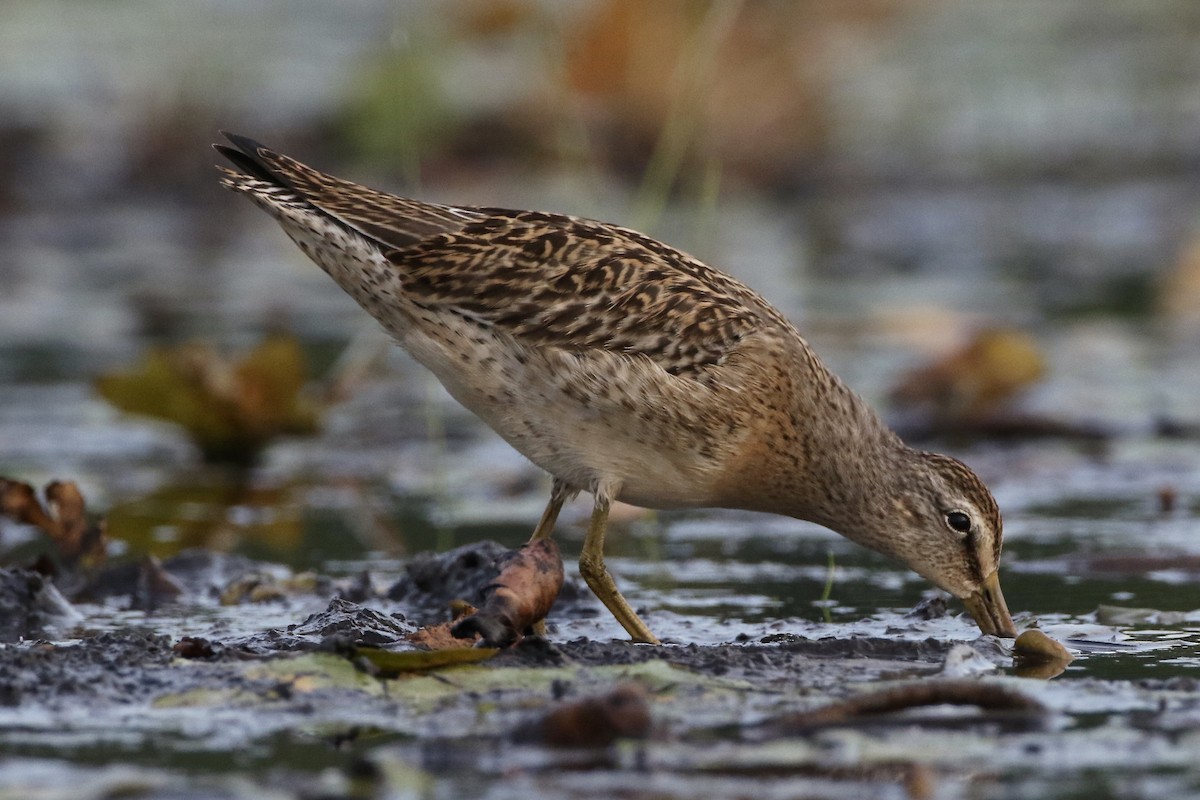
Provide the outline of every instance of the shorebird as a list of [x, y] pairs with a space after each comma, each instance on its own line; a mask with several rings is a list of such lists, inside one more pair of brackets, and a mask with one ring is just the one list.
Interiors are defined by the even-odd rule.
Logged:
[[636, 642], [658, 642], [618, 590], [603, 560], [609, 506], [616, 500], [651, 508], [718, 507], [778, 513], [815, 522], [897, 560], [962, 601], [984, 634], [1013, 637], [1016, 632], [998, 581], [1003, 522], [994, 497], [975, 473], [957, 459], [907, 447], [862, 399], [827, 368], [789, 320], [746, 285], [682, 252], [628, 228], [555, 213], [433, 204], [399, 197], [328, 175], [244, 137], [225, 133], [231, 145], [213, 145], [236, 169], [221, 168], [223, 186], [245, 195], [274, 218], [290, 238], [388, 331], [406, 351], [435, 374], [450, 394], [553, 478], [549, 501], [532, 539], [550, 536], [564, 501], [586, 490], [595, 500], [578, 567], [587, 584]]

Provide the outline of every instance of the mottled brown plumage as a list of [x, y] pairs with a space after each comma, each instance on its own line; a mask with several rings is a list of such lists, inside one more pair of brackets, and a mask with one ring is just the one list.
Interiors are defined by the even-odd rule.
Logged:
[[1003, 524], [994, 499], [974, 473], [955, 459], [909, 449], [828, 369], [785, 318], [747, 286], [687, 255], [630, 229], [559, 214], [431, 204], [397, 197], [329, 176], [245, 138], [226, 135], [235, 147], [215, 146], [238, 170], [224, 170], [223, 185], [244, 194], [274, 217], [293, 240], [370, 313], [460, 401], [555, 479], [552, 497], [533, 537], [550, 535], [563, 500], [582, 490], [595, 495], [595, 508], [580, 564], [584, 578], [635, 640], [657, 641], [616, 589], [602, 561], [608, 507], [614, 499], [655, 508], [713, 506], [769, 511], [812, 520], [901, 561], [964, 601], [984, 632], [1015, 635], [997, 580]]

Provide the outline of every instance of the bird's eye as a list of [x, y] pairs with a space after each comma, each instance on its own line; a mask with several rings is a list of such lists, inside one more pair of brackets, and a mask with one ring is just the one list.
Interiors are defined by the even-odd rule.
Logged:
[[959, 511], [953, 511], [946, 514], [946, 522], [955, 531], [965, 534], [970, 532], [971, 528], [971, 518], [966, 514]]

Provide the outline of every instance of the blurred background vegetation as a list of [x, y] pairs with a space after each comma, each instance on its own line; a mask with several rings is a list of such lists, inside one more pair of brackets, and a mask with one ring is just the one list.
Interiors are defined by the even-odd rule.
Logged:
[[[360, 362], [342, 350], [369, 323], [253, 206], [217, 188], [210, 145], [221, 128], [249, 135], [340, 176], [437, 201], [560, 210], [641, 228], [741, 277], [782, 307], [852, 384], [880, 403], [909, 369], [966, 344], [980, 329], [1016, 328], [1041, 351], [1014, 373], [1042, 378], [1029, 406], [1135, 428], [1165, 417], [1196, 423], [1194, 344], [1200, 340], [1200, 6], [1190, 0], [742, 0], [738, 1], [542, 0], [189, 0], [9, 0], [0, 14], [0, 468], [50, 471], [122, 457], [188, 460], [196, 452], [157, 428], [135, 427], [101, 409], [91, 380], [141, 360], [150, 349], [202, 339], [229, 353], [247, 353], [267, 332], [294, 331], [315, 375], [340, 375]], [[434, 427], [452, 437], [463, 420], [439, 421], [422, 410], [443, 400], [418, 368], [395, 354], [390, 368], [400, 387], [362, 401], [354, 422], [332, 420], [369, 443]], [[417, 413], [389, 411], [400, 395]]]

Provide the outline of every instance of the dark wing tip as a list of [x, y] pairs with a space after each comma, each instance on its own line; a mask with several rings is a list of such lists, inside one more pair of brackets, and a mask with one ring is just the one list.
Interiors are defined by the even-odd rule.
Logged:
[[247, 174], [274, 183], [279, 184], [283, 183], [277, 173], [261, 158], [260, 151], [272, 152], [267, 147], [252, 139], [224, 131], [219, 132], [235, 146], [233, 147], [218, 143], [212, 145], [215, 150], [227, 159], [235, 166]]
[[220, 130], [219, 133], [240, 150], [247, 155], [253, 157], [257, 157], [260, 150], [270, 150], [265, 145], [251, 138], [232, 133], [225, 130]]

